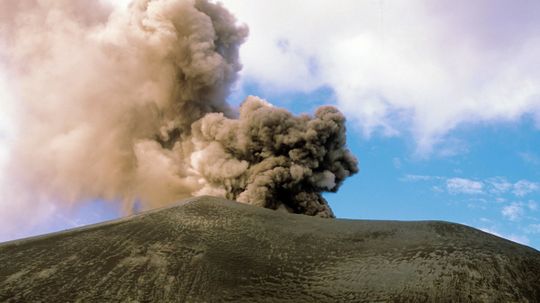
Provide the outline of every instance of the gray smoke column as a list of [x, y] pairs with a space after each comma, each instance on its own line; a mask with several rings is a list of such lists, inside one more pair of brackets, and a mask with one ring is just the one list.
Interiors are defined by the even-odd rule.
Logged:
[[31, 190], [35, 195], [57, 203], [73, 203], [96, 198], [122, 202], [126, 211], [132, 211], [134, 201], [140, 201], [144, 209], [165, 205], [193, 195], [211, 194], [274, 209], [282, 208], [292, 212], [329, 217], [334, 216], [320, 192], [336, 190], [345, 178], [357, 172], [357, 161], [346, 148], [344, 118], [334, 107], [320, 107], [313, 116], [295, 116], [256, 97], [247, 97], [237, 114], [225, 101], [241, 67], [237, 51], [249, 32], [222, 5], [202, 0], [141, 0], [133, 2], [128, 11], [117, 11], [97, 1], [79, 0], [23, 0], [0, 2], [0, 56], [11, 78], [10, 84], [16, 92], [18, 136], [12, 148], [7, 173], [9, 182], [1, 187], [5, 200], [18, 191]]
[[343, 180], [357, 171], [356, 160], [345, 147], [345, 136], [344, 117], [337, 109], [328, 106], [319, 108], [313, 118], [306, 115], [296, 117], [284, 109], [275, 108], [267, 102], [251, 95], [242, 103], [239, 119], [229, 119], [220, 113], [209, 114], [192, 124], [192, 141], [195, 145], [196, 152], [191, 155], [193, 165], [204, 178], [204, 187], [201, 192], [220, 195], [243, 202], [274, 209], [282, 207], [291, 212], [328, 217], [333, 217], [332, 212], [321, 195], [322, 191], [336, 191]]

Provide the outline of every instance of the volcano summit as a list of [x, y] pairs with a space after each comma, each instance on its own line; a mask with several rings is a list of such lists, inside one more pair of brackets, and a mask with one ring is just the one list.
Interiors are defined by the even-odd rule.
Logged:
[[0, 244], [0, 302], [38, 301], [61, 302], [111, 302], [380, 302], [540, 302], [540, 252], [463, 225], [434, 221], [412, 222], [327, 219], [286, 213], [212, 197], [200, 197], [188, 200], [175, 206], [145, 213], [119, 220], [48, 235]]

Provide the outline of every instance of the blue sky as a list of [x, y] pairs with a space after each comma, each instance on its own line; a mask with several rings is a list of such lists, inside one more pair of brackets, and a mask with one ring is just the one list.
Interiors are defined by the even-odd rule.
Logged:
[[[540, 249], [540, 71], [535, 67], [540, 66], [540, 4], [536, 1], [426, 1], [344, 0], [337, 5], [331, 1], [313, 0], [308, 7], [305, 1], [254, 1], [224, 0], [225, 6], [250, 27], [250, 36], [240, 51], [244, 67], [239, 80], [229, 99], [230, 104], [237, 105], [248, 95], [256, 95], [296, 113], [311, 113], [320, 105], [333, 104], [343, 111], [348, 120], [348, 145], [360, 162], [360, 172], [347, 180], [338, 193], [325, 195], [337, 216], [342, 218], [400, 220], [443, 220], [461, 223]], [[88, 201], [70, 209], [46, 208], [47, 217], [20, 235], [37, 234], [117, 218], [121, 212], [116, 204], [103, 201]], [[0, 113], [0, 131], [8, 129], [0, 140], [9, 141], [9, 115]], [[0, 148], [0, 167], [5, 158], [5, 150]], [[10, 105], [0, 99], [0, 107], [5, 109]]]

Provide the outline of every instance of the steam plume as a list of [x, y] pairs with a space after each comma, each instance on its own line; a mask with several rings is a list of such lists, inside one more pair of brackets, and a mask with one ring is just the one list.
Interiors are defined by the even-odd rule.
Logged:
[[194, 195], [211, 194], [274, 209], [283, 208], [291, 212], [328, 217], [334, 216], [320, 192], [336, 191], [344, 179], [357, 171], [357, 161], [345, 147], [344, 116], [333, 107], [320, 107], [314, 116], [295, 116], [256, 97], [247, 97], [237, 114], [225, 101], [241, 67], [237, 51], [249, 32], [222, 5], [202, 0], [141, 0], [133, 2], [128, 11], [114, 11], [105, 5], [85, 0], [23, 0], [0, 2], [0, 56], [9, 71], [19, 101], [17, 115], [19, 133], [12, 149], [8, 172], [12, 188], [31, 189], [38, 195], [56, 201], [76, 202], [96, 198], [123, 201], [126, 211], [132, 210], [134, 201], [139, 200], [145, 209], [160, 206]]

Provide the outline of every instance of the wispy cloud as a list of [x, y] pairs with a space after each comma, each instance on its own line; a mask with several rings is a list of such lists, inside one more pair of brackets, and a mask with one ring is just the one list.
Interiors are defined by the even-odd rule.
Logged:
[[513, 185], [513, 184], [509, 182], [506, 178], [500, 177], [495, 177], [493, 178], [489, 178], [486, 182], [490, 186], [489, 191], [495, 194], [502, 194], [507, 192], [512, 189]]
[[520, 219], [524, 214], [524, 208], [522, 203], [519, 203], [515, 202], [502, 208], [501, 213], [504, 217], [512, 221], [516, 221]]
[[492, 223], [492, 220], [489, 219], [484, 217], [480, 217], [482, 218], [479, 218], [479, 221], [483, 223]]
[[510, 191], [516, 196], [521, 197], [525, 196], [540, 189], [540, 187], [538, 183], [527, 180], [520, 180], [514, 183], [509, 182], [506, 178], [502, 177], [494, 177], [486, 180], [485, 179], [485, 183], [489, 185], [489, 191], [495, 194], [504, 194]]
[[[505, 219], [502, 224], [511, 224], [515, 228], [519, 228], [527, 233], [540, 233], [540, 224], [536, 224], [538, 220], [535, 212], [539, 211], [540, 206], [538, 202], [532, 199], [524, 199], [527, 195], [531, 195], [536, 192], [540, 192], [540, 183], [522, 179], [518, 181], [513, 182], [504, 177], [493, 177], [481, 179], [474, 179], [458, 177], [448, 177], [424, 175], [408, 174], [399, 179], [403, 182], [417, 182], [422, 183], [433, 191], [439, 194], [445, 194], [455, 196], [450, 199], [461, 203], [473, 211], [485, 212], [479, 221], [483, 223], [492, 223], [498, 221], [490, 216], [498, 213]], [[529, 240], [525, 237], [513, 234], [511, 235], [500, 235], [506, 238], [518, 242], [527, 244]], [[494, 229], [489, 230], [496, 234]], [[527, 224], [532, 224], [526, 228]]]
[[503, 203], [507, 201], [508, 200], [502, 197], [495, 197], [495, 202], [499, 203]]
[[488, 178], [481, 180], [476, 180], [467, 178], [455, 177], [446, 177], [426, 175], [406, 174], [399, 180], [407, 182], [434, 181], [444, 182], [444, 183], [431, 186], [439, 191], [444, 187], [451, 194], [469, 194], [473, 195], [484, 194], [491, 194], [496, 202], [503, 202], [507, 199], [501, 197], [509, 193], [510, 193], [517, 197], [521, 198], [537, 191], [540, 191], [540, 183], [527, 180], [520, 180], [514, 183], [510, 182], [505, 178], [500, 176]]
[[522, 219], [526, 215], [528, 211], [534, 211], [538, 210], [538, 205], [535, 201], [531, 201], [525, 202], [514, 202], [502, 208], [501, 213], [505, 218], [512, 221], [516, 221]]
[[538, 183], [532, 182], [525, 180], [521, 180], [519, 181], [513, 185], [513, 193], [517, 196], [522, 197], [533, 192], [538, 190], [540, 188], [539, 187]]
[[441, 177], [435, 176], [425, 175], [407, 174], [400, 178], [401, 181], [409, 182], [428, 181], [437, 180], [441, 179]]
[[529, 234], [540, 234], [540, 224], [530, 224], [525, 228], [525, 232]]
[[520, 152], [518, 154], [523, 161], [530, 164], [536, 165], [540, 165], [540, 157], [533, 153], [529, 152]]
[[481, 198], [477, 196], [475, 196], [475, 197], [467, 199], [468, 202], [467, 207], [471, 209], [480, 209], [484, 210], [488, 208], [489, 204], [489, 201], [484, 198]]
[[460, 178], [451, 178], [446, 181], [446, 186], [449, 193], [454, 194], [482, 194], [483, 192], [484, 186], [482, 182], [476, 181], [470, 179]]

